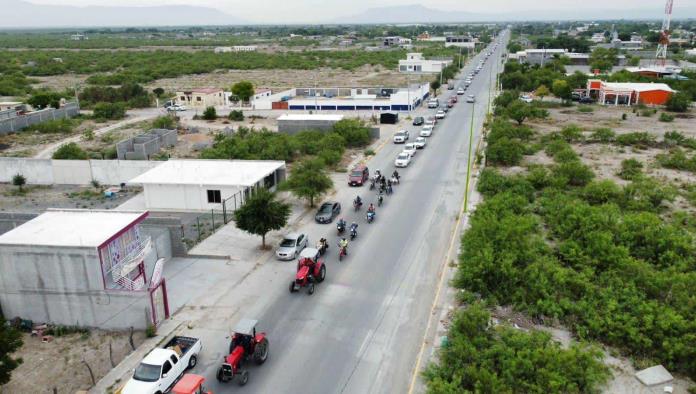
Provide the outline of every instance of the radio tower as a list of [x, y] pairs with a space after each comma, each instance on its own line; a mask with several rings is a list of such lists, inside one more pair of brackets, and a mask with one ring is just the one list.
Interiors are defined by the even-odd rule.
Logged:
[[666, 62], [668, 48], [670, 35], [670, 28], [673, 5], [673, 0], [667, 0], [665, 5], [665, 9], [664, 16], [656, 53], [656, 59], [661, 61], [662, 65], [664, 66]]

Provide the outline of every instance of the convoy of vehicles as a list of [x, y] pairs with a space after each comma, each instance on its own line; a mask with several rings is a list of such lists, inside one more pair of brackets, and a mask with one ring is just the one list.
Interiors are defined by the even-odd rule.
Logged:
[[395, 134], [393, 138], [394, 143], [405, 143], [409, 138], [409, 133], [407, 130], [403, 130], [396, 133]]
[[245, 364], [252, 360], [255, 364], [260, 365], [264, 363], [268, 356], [268, 352], [269, 342], [264, 332], [257, 333], [256, 328], [258, 323], [256, 320], [244, 318], [237, 323], [231, 338], [229, 348], [229, 353], [223, 358], [223, 362], [217, 372], [216, 377], [219, 382], [228, 382], [236, 379], [238, 384], [242, 386], [248, 382], [249, 376], [248, 370], [242, 368]]
[[308, 243], [308, 238], [305, 234], [297, 233], [290, 233], [284, 237], [276, 251], [276, 257], [281, 260], [291, 260], [297, 257], [302, 250], [307, 247]]

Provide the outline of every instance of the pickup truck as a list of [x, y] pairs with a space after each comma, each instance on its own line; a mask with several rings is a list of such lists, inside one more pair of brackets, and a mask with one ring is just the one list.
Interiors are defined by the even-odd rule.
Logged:
[[194, 367], [197, 362], [197, 357], [203, 346], [198, 338], [175, 336], [161, 348], [153, 349], [141, 362], [135, 370], [133, 376], [122, 389], [121, 394], [161, 394], [168, 393], [175, 384], [184, 374], [186, 370]]

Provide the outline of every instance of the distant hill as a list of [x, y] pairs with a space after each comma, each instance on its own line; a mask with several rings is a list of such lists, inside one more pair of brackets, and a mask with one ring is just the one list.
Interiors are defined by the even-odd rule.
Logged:
[[[504, 21], [547, 20], [588, 20], [627, 19], [662, 19], [663, 8], [661, 4], [653, 8], [619, 9], [598, 9], [586, 8], [571, 10], [557, 10], [551, 9], [541, 11], [537, 9], [513, 13], [507, 12], [473, 13], [454, 11], [446, 11], [429, 8], [418, 4], [413, 5], [393, 6], [371, 8], [357, 14], [343, 18], [336, 19], [331, 22], [335, 23], [350, 24], [384, 24], [427, 23], [468, 22]], [[696, 7], [675, 7], [673, 15], [674, 19], [681, 19], [696, 18]]]
[[245, 21], [215, 9], [205, 7], [181, 5], [141, 7], [100, 6], [88, 6], [84, 7], [36, 4], [19, 0], [0, 0], [1, 17], [0, 28], [98, 27], [114, 26], [178, 26], [201, 25], [234, 25], [245, 24]]

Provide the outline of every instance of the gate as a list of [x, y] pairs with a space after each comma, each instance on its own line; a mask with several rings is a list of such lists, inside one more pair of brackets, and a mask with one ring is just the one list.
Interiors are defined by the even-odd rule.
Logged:
[[166, 283], [163, 278], [162, 281], [155, 287], [150, 289], [150, 294], [152, 313], [152, 322], [154, 326], [158, 326], [161, 322], [169, 318], [169, 311], [167, 295], [166, 290]]

